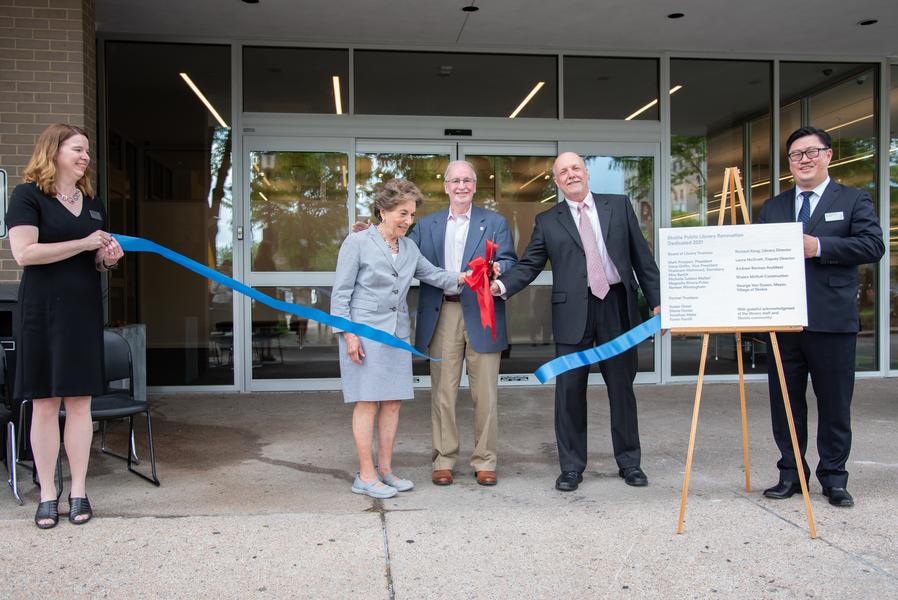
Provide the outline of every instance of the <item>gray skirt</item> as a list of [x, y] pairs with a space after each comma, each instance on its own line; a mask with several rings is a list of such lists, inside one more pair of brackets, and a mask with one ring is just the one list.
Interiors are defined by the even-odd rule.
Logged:
[[364, 338], [360, 338], [364, 355], [363, 364], [359, 365], [350, 360], [346, 353], [346, 346], [342, 335], [338, 335], [340, 368], [344, 403], [352, 403], [364, 401], [405, 400], [414, 398], [411, 353]]

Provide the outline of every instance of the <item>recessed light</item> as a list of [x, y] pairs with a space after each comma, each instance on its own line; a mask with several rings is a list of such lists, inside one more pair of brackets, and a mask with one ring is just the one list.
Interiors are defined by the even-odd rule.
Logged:
[[479, 7], [471, 5], [470, 6], [466, 6], [461, 9], [464, 12], [475, 12], [479, 11]]
[[686, 13], [676, 12], [674, 13], [668, 14], [667, 17], [669, 19], [679, 19], [684, 17]]
[[862, 26], [869, 26], [878, 23], [878, 19], [864, 19], [857, 22], [857, 25]]

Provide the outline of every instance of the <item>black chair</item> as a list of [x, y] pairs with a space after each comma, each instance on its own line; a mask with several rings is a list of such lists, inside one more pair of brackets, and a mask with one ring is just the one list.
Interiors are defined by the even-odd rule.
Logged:
[[[129, 471], [157, 486], [161, 484], [157, 476], [151, 418], [148, 402], [135, 400], [134, 394], [132, 358], [129, 343], [119, 334], [112, 331], [104, 331], [104, 345], [106, 390], [104, 394], [91, 398], [91, 419], [100, 422], [101, 430], [101, 440], [100, 449], [103, 453], [126, 461]], [[136, 464], [140, 464], [136, 451], [134, 436], [134, 418], [139, 413], [144, 413], [146, 420], [151, 476], [147, 476], [132, 467]], [[111, 420], [119, 420], [129, 418], [129, 447], [125, 455], [114, 452], [106, 448], [106, 439], [107, 423]], [[111, 383], [123, 381], [127, 380], [127, 388], [110, 387]], [[59, 414], [64, 418], [64, 407]]]
[[0, 436], [3, 440], [3, 460], [9, 473], [8, 482], [14, 497], [20, 506], [24, 503], [18, 494], [17, 483], [16, 460], [15, 426], [10, 401], [9, 385], [7, 385], [8, 377], [5, 351], [0, 344], [0, 395], [2, 395], [2, 402], [0, 402], [0, 422], [3, 426], [3, 430], [0, 430]]

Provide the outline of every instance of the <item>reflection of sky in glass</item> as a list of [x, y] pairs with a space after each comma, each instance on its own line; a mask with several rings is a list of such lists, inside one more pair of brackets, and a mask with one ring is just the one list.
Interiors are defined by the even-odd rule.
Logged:
[[625, 184], [625, 172], [621, 169], [614, 166], [612, 157], [602, 156], [587, 157], [585, 161], [589, 172], [589, 189], [597, 193], [622, 194], [627, 194]]
[[[227, 157], [229, 167], [226, 174], [223, 189], [223, 196], [219, 208], [219, 215], [212, 215], [212, 218], [217, 218], [217, 227], [215, 239], [216, 260], [216, 266], [220, 266], [226, 257], [232, 258], [232, 241], [233, 237], [232, 228], [233, 219], [232, 186], [232, 175], [231, 158]], [[207, 199], [210, 209], [213, 203], [213, 191], [216, 187], [219, 170], [222, 162], [225, 158], [225, 150], [228, 138], [231, 132], [228, 128], [217, 127], [213, 135], [210, 152], [211, 161], [209, 194]]]

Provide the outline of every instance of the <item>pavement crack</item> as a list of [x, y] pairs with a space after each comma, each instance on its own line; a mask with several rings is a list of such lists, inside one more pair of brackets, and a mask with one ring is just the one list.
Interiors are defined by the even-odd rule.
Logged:
[[[851, 550], [841, 546], [825, 537], [818, 534], [816, 540], [826, 544], [832, 548], [841, 552], [850, 558], [881, 575], [893, 581], [898, 581], [898, 576], [872, 562], [865, 557]], [[798, 523], [780, 514], [749, 496], [745, 493], [734, 491], [734, 495], [743, 499], [764, 511], [806, 533], [809, 531], [803, 523]]]
[[385, 574], [388, 596], [389, 600], [395, 600], [395, 591], [392, 572], [390, 546], [388, 529], [386, 517], [388, 511], [384, 508], [382, 500], [373, 499], [371, 507], [364, 512], [377, 513], [380, 519], [382, 531], [385, 563]]

